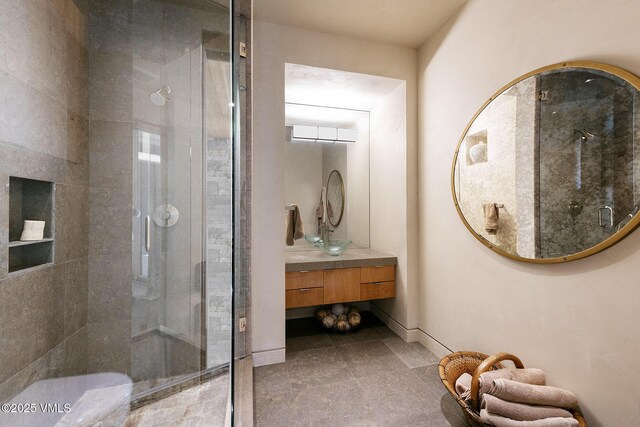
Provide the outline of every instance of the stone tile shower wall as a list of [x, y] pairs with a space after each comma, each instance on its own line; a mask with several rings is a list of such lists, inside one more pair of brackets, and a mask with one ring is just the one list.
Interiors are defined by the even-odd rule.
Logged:
[[[11, 397], [33, 382], [45, 378], [83, 374], [87, 368], [88, 258], [89, 143], [88, 26], [88, 0], [61, 0], [56, 2], [24, 1], [3, 2], [0, 8], [0, 186], [0, 402]], [[31, 269], [8, 274], [9, 176], [55, 182], [54, 217], [54, 257], [52, 263]]]
[[207, 367], [213, 367], [229, 362], [231, 355], [231, 313], [232, 249], [232, 172], [231, 155], [232, 145], [229, 138], [214, 138], [207, 141], [206, 181], [207, 267], [207, 297], [208, 301], [207, 314]]
[[90, 42], [89, 46], [90, 78], [90, 187], [89, 271], [88, 372], [102, 372], [107, 371], [130, 374], [131, 317], [131, 248], [132, 152], [131, 145], [133, 121], [132, 78], [132, 0], [91, 0], [90, 5]]
[[[535, 100], [535, 79], [531, 78], [522, 82], [507, 91], [490, 103], [476, 119], [469, 130], [461, 147], [457, 165], [459, 182], [457, 193], [460, 208], [468, 222], [475, 231], [504, 250], [524, 256], [532, 256], [535, 252], [534, 213], [534, 205], [527, 200], [533, 200], [534, 190]], [[494, 235], [488, 234], [484, 227], [483, 203], [495, 203], [503, 205], [499, 212], [500, 218], [498, 232]], [[487, 144], [487, 161], [473, 164], [468, 153], [470, 147], [475, 144], [482, 140]], [[519, 198], [524, 194], [528, 194], [530, 198]]]

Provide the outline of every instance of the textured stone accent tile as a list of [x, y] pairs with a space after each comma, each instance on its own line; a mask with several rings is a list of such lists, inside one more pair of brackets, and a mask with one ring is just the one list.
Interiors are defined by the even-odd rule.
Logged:
[[[47, 154], [62, 159], [66, 159], [67, 129], [67, 111], [65, 106], [58, 102], [57, 98], [52, 98], [27, 85], [16, 78], [0, 70], [0, 105], [11, 106], [11, 108], [5, 108], [0, 116], [0, 141], [10, 142], [22, 147]], [[44, 145], [43, 141], [48, 141]]]
[[0, 402], [10, 399], [19, 393], [34, 382], [39, 380], [63, 376], [64, 366], [64, 344], [59, 344], [17, 373], [5, 381], [0, 384]]
[[66, 162], [66, 183], [70, 185], [89, 187], [89, 161], [87, 161], [80, 163], [71, 162], [71, 161]]
[[[25, 177], [31, 179], [60, 183], [64, 182], [66, 173], [66, 161], [62, 159], [52, 157], [48, 155], [36, 152], [4, 143], [2, 137], [0, 137], [0, 172], [13, 176]], [[66, 128], [66, 117], [65, 119], [65, 130]]]
[[279, 363], [281, 364], [268, 365], [255, 368], [254, 373], [254, 390], [256, 397], [261, 397], [274, 396], [292, 391], [286, 363]]
[[397, 337], [383, 339], [383, 343], [410, 368], [412, 368], [431, 365], [439, 363], [439, 358], [419, 342], [406, 343], [402, 338], [395, 336]]
[[89, 321], [92, 323], [118, 320], [131, 318], [132, 309], [131, 305], [132, 297], [131, 272], [131, 256], [129, 252], [113, 252], [112, 256], [96, 254], [89, 257], [88, 268], [89, 283], [88, 290]]
[[132, 23], [132, 4], [131, 0], [91, 0], [90, 23], [90, 50], [102, 53], [124, 55], [130, 55], [131, 51]]
[[286, 351], [288, 355], [301, 351], [310, 350], [334, 346], [334, 341], [326, 334], [319, 334], [316, 335], [292, 338], [288, 338], [286, 341]]
[[380, 372], [402, 370], [408, 369], [404, 364], [392, 351], [379, 340], [375, 341], [365, 342], [339, 346], [337, 348], [355, 378], [359, 378], [374, 375]]
[[357, 379], [364, 397], [374, 408], [379, 422], [391, 420], [397, 425], [419, 425], [429, 419], [430, 415], [439, 411], [439, 395], [434, 392], [412, 371], [404, 366], [404, 369], [393, 371], [379, 370], [380, 374]]
[[82, 164], [88, 164], [89, 142], [89, 122], [87, 118], [81, 115], [75, 113], [69, 110], [67, 116], [67, 160], [71, 162]]
[[172, 426], [179, 425], [184, 418], [186, 408], [182, 407], [170, 408], [158, 408], [153, 411], [146, 412], [140, 419], [137, 425], [141, 427], [162, 426]]
[[88, 258], [84, 257], [68, 262], [64, 265], [65, 271], [64, 296], [64, 315], [65, 319], [64, 324], [65, 337], [69, 337], [87, 324], [88, 300]]
[[298, 392], [293, 394], [300, 421], [303, 425], [312, 426], [330, 425], [334, 426], [369, 425], [376, 425], [375, 409], [371, 401], [365, 399], [366, 394], [354, 379], [337, 384], [327, 384]]
[[[89, 89], [90, 85], [89, 78], [89, 51], [73, 36], [67, 33], [66, 42], [66, 91], [66, 106], [71, 113], [84, 117], [88, 117], [89, 111]], [[68, 1], [68, 3], [74, 3], [74, 1]], [[70, 156], [68, 159], [73, 160]]]
[[342, 382], [353, 378], [353, 376], [337, 349], [333, 347], [319, 349], [296, 353], [286, 362], [292, 389], [294, 391], [308, 388], [323, 384], [329, 384]]
[[95, 120], [126, 122], [132, 121], [132, 89], [133, 85], [132, 74], [132, 61], [131, 56], [115, 56], [91, 53], [90, 58], [90, 119]]
[[65, 206], [62, 218], [57, 219], [63, 222], [63, 235], [61, 236], [64, 240], [65, 260], [71, 260], [88, 256], [89, 242], [89, 191], [86, 187], [70, 186], [66, 186], [64, 198]]
[[85, 326], [69, 337], [64, 342], [64, 376], [72, 376], [86, 374], [87, 368], [87, 327]]
[[88, 328], [88, 335], [87, 354], [88, 362], [87, 369], [88, 373], [107, 372], [119, 372], [128, 374], [130, 367], [130, 347], [131, 343], [130, 330], [130, 320], [118, 320], [120, 321], [93, 323], [89, 323]]
[[0, 346], [0, 381], [5, 380], [15, 374], [40, 357], [62, 341], [63, 336], [62, 317], [62, 304], [63, 292], [59, 290], [53, 280], [52, 268], [45, 268], [16, 275], [0, 282]]
[[77, 43], [86, 48], [88, 47], [89, 35], [88, 24], [89, 26], [89, 12], [90, 0], [66, 0], [64, 9], [60, 15], [65, 22], [65, 26], [68, 33]]
[[93, 120], [91, 126], [90, 159], [91, 164], [90, 173], [91, 186], [96, 187], [121, 188], [128, 189], [132, 188], [132, 155], [133, 137], [131, 124], [127, 123], [112, 122]]
[[[50, 97], [64, 100], [65, 90], [65, 62], [66, 38], [65, 25], [49, 6], [36, 1], [5, 2], [0, 17], [0, 27], [3, 31], [3, 39], [7, 41], [0, 45], [0, 69], [20, 80], [21, 82]], [[3, 102], [2, 105], [12, 105]]]
[[65, 225], [68, 220], [66, 215], [67, 209], [67, 204], [66, 200], [67, 194], [67, 186], [63, 184], [55, 184], [54, 201], [54, 235], [55, 239], [54, 244], [54, 262], [57, 264], [63, 264], [66, 260], [67, 255], [65, 233]]
[[227, 407], [229, 390], [229, 375], [222, 375], [211, 380], [135, 410], [128, 416], [125, 426], [155, 426], [160, 425], [206, 427], [224, 425]]
[[267, 427], [286, 426], [300, 426], [305, 425], [300, 422], [296, 405], [294, 400], [298, 394], [291, 392], [272, 396], [267, 396], [257, 401], [255, 407], [255, 423], [256, 427], [263, 426]]
[[131, 189], [90, 188], [90, 195], [89, 247], [91, 256], [102, 255], [110, 257], [125, 253], [131, 254], [131, 199]]

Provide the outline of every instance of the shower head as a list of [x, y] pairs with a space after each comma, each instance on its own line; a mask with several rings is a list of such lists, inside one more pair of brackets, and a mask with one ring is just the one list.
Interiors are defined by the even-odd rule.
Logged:
[[584, 129], [574, 129], [574, 132], [579, 134], [580, 138], [583, 142], [587, 142], [596, 136], [594, 134]]
[[152, 103], [158, 106], [164, 106], [167, 102], [169, 100], [169, 96], [168, 96], [171, 92], [171, 88], [168, 86], [163, 86], [156, 91], [151, 93], [149, 97]]

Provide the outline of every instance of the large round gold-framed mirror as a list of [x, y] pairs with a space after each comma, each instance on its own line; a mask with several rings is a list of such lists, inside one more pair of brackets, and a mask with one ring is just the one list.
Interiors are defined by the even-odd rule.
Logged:
[[640, 223], [640, 78], [627, 71], [611, 65], [586, 61], [575, 61], [551, 65], [530, 72], [505, 85], [483, 104], [467, 125], [458, 143], [454, 156], [451, 175], [451, 185], [455, 206], [465, 226], [481, 242], [494, 251], [509, 258], [530, 263], [561, 263], [590, 256], [615, 244], [632, 232]]

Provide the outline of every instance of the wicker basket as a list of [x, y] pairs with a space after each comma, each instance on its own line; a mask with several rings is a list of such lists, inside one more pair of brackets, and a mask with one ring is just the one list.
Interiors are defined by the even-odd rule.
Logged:
[[[482, 373], [492, 370], [500, 369], [505, 367], [499, 363], [505, 360], [511, 360], [517, 368], [524, 368], [523, 364], [516, 356], [506, 353], [501, 353], [491, 356], [476, 352], [463, 351], [456, 352], [442, 358], [439, 364], [439, 375], [445, 387], [457, 402], [463, 409], [466, 417], [470, 425], [478, 427], [488, 426], [481, 419], [479, 415], [479, 402], [478, 398], [479, 386], [479, 378]], [[472, 374], [471, 393], [470, 400], [467, 404], [455, 391], [455, 381], [464, 373]], [[579, 423], [579, 427], [586, 427], [587, 425], [579, 409], [573, 411], [573, 416]]]

